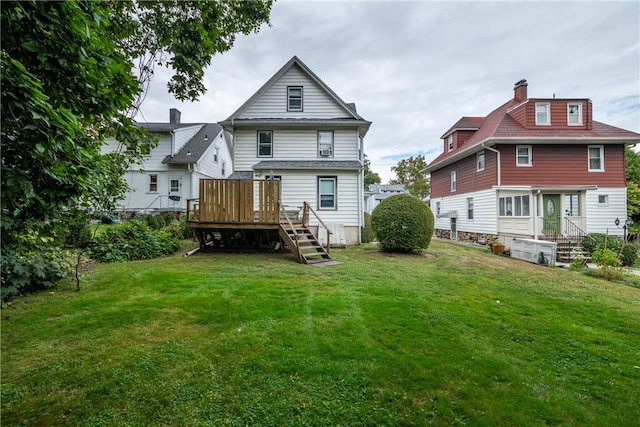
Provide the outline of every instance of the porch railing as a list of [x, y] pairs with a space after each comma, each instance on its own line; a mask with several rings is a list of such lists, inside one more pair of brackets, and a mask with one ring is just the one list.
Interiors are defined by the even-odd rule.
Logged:
[[[280, 188], [280, 180], [234, 180], [212, 179], [200, 179], [200, 199], [187, 200], [187, 207], [188, 219], [196, 221], [218, 223], [278, 223], [280, 212], [279, 202]], [[254, 190], [257, 185], [258, 200], [257, 211], [254, 207]]]

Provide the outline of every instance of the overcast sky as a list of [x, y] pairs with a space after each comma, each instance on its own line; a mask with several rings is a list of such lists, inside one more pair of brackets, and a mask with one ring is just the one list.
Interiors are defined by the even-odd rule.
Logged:
[[166, 91], [167, 71], [158, 70], [138, 117], [138, 121], [169, 122], [169, 108], [179, 108], [183, 122], [216, 122], [226, 119], [295, 54], [345, 101], [356, 103], [359, 115], [373, 123], [365, 139], [365, 152], [384, 183], [395, 176], [390, 170], [400, 159], [422, 154], [431, 162], [442, 150], [441, 136], [462, 116], [484, 116], [513, 97], [514, 83], [527, 78], [529, 97], [588, 98], [592, 100], [594, 120], [640, 133], [640, 2], [596, 2], [588, 1], [538, 2], [504, 1], [493, 2], [429, 1], [319, 1], [281, 0], [274, 3], [271, 15], [271, 26], [263, 25], [258, 34], [240, 35], [231, 51], [215, 57], [206, 74], [207, 93], [196, 103], [178, 102]]

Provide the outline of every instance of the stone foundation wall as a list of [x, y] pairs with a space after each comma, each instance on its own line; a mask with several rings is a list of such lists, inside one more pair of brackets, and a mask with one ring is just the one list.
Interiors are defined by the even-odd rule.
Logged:
[[[496, 235], [462, 231], [458, 231], [457, 236], [457, 241], [471, 243], [476, 243], [485, 244], [499, 237]], [[436, 229], [434, 233], [436, 237], [443, 239], [451, 239], [451, 234], [450, 230], [440, 229]]]

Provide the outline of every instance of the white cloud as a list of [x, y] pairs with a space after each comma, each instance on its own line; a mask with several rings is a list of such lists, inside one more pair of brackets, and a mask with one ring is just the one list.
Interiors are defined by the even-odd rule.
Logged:
[[170, 107], [180, 108], [184, 122], [221, 121], [231, 114], [295, 54], [346, 102], [356, 102], [360, 115], [373, 122], [365, 141], [365, 150], [374, 170], [386, 181], [393, 177], [390, 167], [409, 155], [425, 154], [429, 162], [442, 150], [440, 136], [462, 116], [483, 116], [513, 97], [513, 84], [523, 78], [528, 80], [530, 97], [570, 97], [591, 98], [594, 108], [594, 119], [640, 133], [640, 2], [438, 2], [424, 1], [402, 2], [380, 1], [276, 1], [273, 6], [270, 26], [263, 26], [258, 34], [240, 35], [230, 52], [215, 57], [207, 71], [205, 84], [209, 91], [196, 103], [179, 103], [166, 90], [167, 70], [157, 73], [138, 120], [167, 121]]

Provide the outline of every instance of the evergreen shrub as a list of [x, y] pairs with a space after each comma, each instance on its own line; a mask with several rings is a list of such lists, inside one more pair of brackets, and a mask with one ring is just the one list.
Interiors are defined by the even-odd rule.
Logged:
[[423, 250], [428, 248], [434, 231], [434, 216], [428, 205], [415, 196], [408, 194], [398, 194], [383, 200], [374, 210], [371, 217], [371, 223], [376, 237], [380, 244], [382, 251], [408, 253], [419, 253]]

